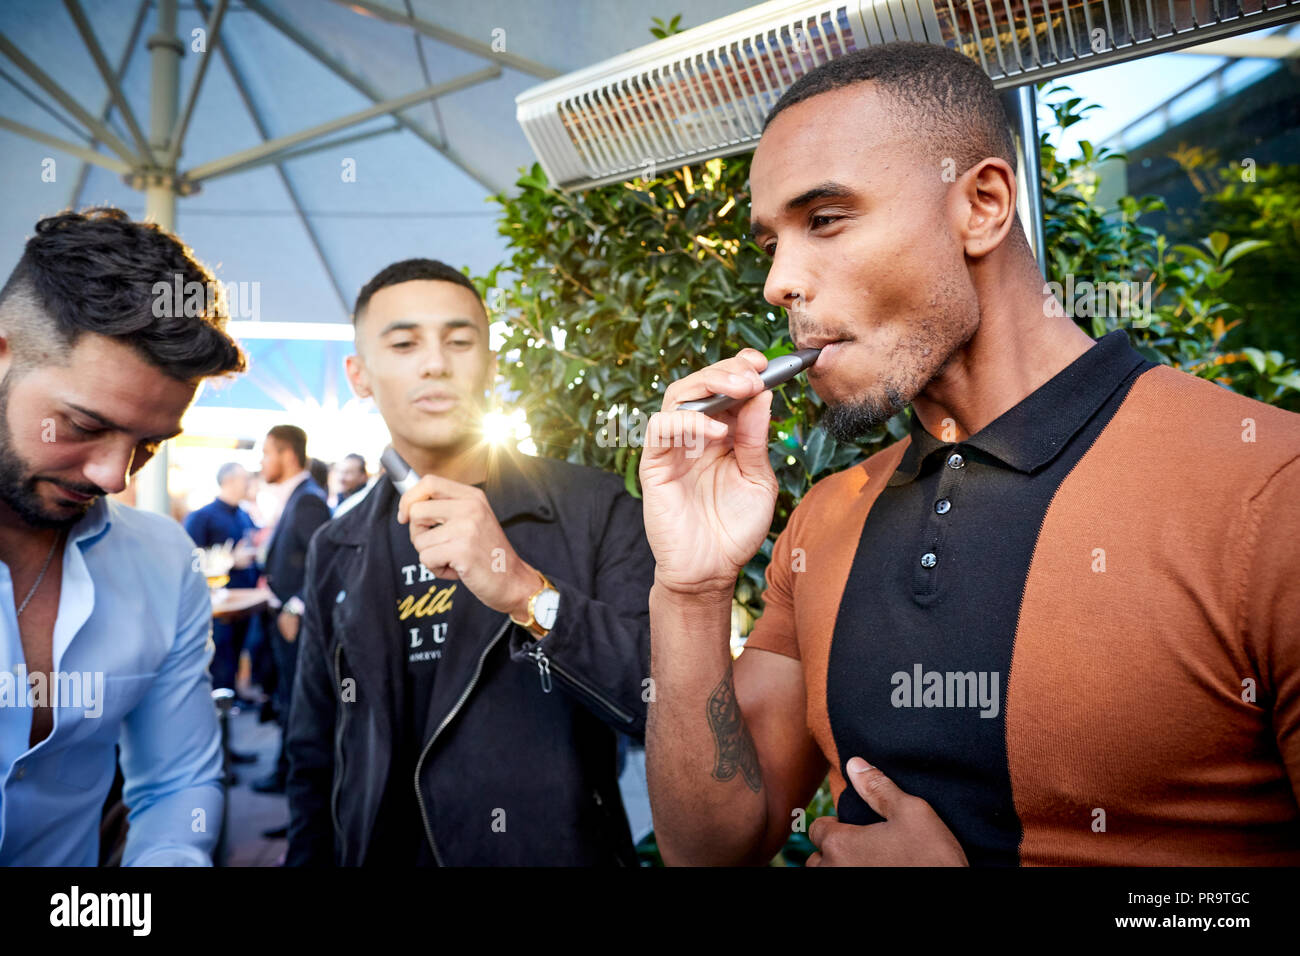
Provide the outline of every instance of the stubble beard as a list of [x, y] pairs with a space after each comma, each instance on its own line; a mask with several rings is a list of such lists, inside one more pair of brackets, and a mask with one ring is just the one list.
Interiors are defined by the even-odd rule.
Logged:
[[880, 427], [904, 409], [936, 379], [942, 375], [957, 354], [970, 341], [979, 325], [977, 311], [975, 323], [965, 322], [954, 308], [940, 315], [937, 325], [925, 321], [897, 347], [895, 356], [910, 360], [900, 376], [895, 373], [866, 395], [848, 402], [828, 403], [820, 422], [825, 431], [839, 442], [851, 443]]
[[93, 505], [94, 499], [77, 508], [73, 513], [50, 514], [44, 507], [36, 486], [36, 478], [13, 446], [11, 432], [8, 426], [7, 415], [8, 397], [12, 374], [0, 379], [0, 499], [25, 523], [33, 528], [46, 529], [66, 529], [76, 524]]

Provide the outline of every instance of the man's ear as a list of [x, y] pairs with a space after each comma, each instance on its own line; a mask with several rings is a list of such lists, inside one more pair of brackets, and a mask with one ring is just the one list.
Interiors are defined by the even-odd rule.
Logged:
[[969, 169], [954, 185], [952, 196], [956, 205], [956, 235], [961, 238], [965, 254], [974, 258], [983, 257], [998, 248], [1005, 240], [1015, 221], [1017, 188], [1014, 171], [1006, 161], [988, 157]]
[[345, 373], [354, 392], [359, 398], [368, 398], [372, 396], [372, 391], [370, 387], [368, 373], [363, 359], [358, 353], [345, 357]]
[[4, 379], [13, 363], [13, 348], [10, 341], [9, 334], [4, 328], [0, 328], [0, 380]]

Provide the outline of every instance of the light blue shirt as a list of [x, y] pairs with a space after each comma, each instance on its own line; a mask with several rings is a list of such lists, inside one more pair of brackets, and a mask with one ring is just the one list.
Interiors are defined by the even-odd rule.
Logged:
[[129, 508], [112, 499], [100, 498], [70, 532], [62, 561], [62, 585], [53, 637], [54, 680], [46, 679], [44, 689], [55, 708], [53, 729], [46, 739], [29, 748], [31, 713], [10, 568], [0, 561], [0, 865], [97, 866], [102, 805], [114, 777], [114, 743], [119, 744], [130, 823], [122, 865], [210, 865], [223, 813], [220, 731], [211, 696], [211, 606], [206, 581], [193, 556], [194, 544], [171, 518]]

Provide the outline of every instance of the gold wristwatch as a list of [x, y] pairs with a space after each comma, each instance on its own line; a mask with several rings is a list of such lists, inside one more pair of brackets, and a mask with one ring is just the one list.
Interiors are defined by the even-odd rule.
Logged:
[[542, 572], [538, 571], [542, 584], [530, 597], [527, 606], [529, 614], [527, 621], [521, 621], [510, 615], [511, 621], [523, 627], [540, 639], [545, 637], [553, 626], [557, 615], [560, 594]]

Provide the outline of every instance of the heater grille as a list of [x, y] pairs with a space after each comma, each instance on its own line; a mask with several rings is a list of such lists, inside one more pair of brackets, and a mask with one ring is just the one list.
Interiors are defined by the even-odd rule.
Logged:
[[551, 180], [567, 188], [586, 187], [652, 174], [655, 169], [745, 151], [757, 143], [766, 114], [792, 82], [821, 64], [865, 46], [898, 39], [938, 43], [957, 49], [978, 61], [999, 87], [1009, 87], [1259, 28], [1300, 16], [1300, 0], [859, 0], [833, 5], [775, 0], [529, 90], [517, 99], [518, 119]]
[[657, 163], [670, 162], [709, 150], [751, 142], [761, 131], [764, 116], [790, 84], [817, 66], [859, 47], [846, 7], [841, 6], [709, 49], [674, 58], [611, 83], [584, 90], [560, 101], [556, 108], [565, 133], [589, 170], [636, 171]]
[[1126, 59], [1210, 39], [1214, 35], [1251, 29], [1300, 15], [1300, 5], [1288, 0], [1151, 0], [936, 0], [935, 9], [941, 32], [935, 41], [952, 46], [977, 59], [994, 80], [1015, 80], [998, 86], [1013, 85], [1095, 65], [1096, 61]]

